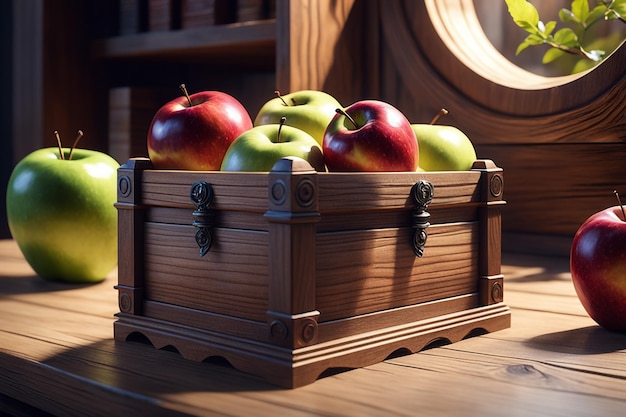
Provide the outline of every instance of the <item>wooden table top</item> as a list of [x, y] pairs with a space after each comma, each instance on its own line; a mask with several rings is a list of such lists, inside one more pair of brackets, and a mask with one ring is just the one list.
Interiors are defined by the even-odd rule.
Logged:
[[622, 416], [626, 407], [626, 336], [602, 330], [586, 315], [575, 294], [569, 273], [568, 259], [504, 254], [505, 300], [512, 310], [512, 325], [510, 329], [470, 338], [454, 344], [431, 348], [415, 354], [390, 358], [380, 364], [326, 376], [310, 385], [292, 390], [277, 388], [253, 376], [245, 375], [224, 363], [196, 363], [181, 358], [177, 353], [134, 342], [114, 342], [113, 337], [114, 314], [118, 312], [115, 271], [104, 282], [93, 285], [73, 285], [45, 282], [35, 275], [12, 240], [1, 240], [0, 245], [0, 404], [0, 410], [17, 415], [30, 415], [34, 407], [55, 415], [115, 416], [119, 415], [330, 416], [409, 416], [421, 415], [470, 416]]

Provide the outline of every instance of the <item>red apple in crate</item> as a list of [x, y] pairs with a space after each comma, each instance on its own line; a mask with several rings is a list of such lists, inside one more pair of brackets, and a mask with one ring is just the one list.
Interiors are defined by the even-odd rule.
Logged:
[[247, 111], [237, 99], [225, 93], [217, 91], [202, 91], [189, 96], [183, 84], [181, 86], [185, 95], [172, 100], [159, 109], [152, 121], [148, 134], [147, 147], [149, 156], [155, 168], [160, 169], [209, 170], [219, 170], [224, 156], [231, 143], [242, 133], [252, 128], [252, 121]]
[[343, 110], [337, 108], [337, 113], [328, 126], [325, 133], [322, 145], [325, 162], [329, 171], [417, 171], [419, 156], [417, 139], [409, 121], [399, 110], [387, 103], [375, 100], [363, 100], [355, 103]]
[[591, 318], [604, 328], [615, 331], [626, 332], [626, 218], [623, 206], [621, 205], [608, 208], [589, 217], [579, 228], [573, 239], [570, 256], [570, 271], [576, 292], [583, 306]]

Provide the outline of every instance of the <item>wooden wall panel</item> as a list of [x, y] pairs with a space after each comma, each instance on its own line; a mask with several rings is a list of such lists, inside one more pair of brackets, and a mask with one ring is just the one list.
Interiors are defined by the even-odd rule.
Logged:
[[379, 27], [377, 20], [378, 3], [374, 1], [360, 0], [303, 0], [299, 1], [277, 0], [277, 67], [276, 72], [277, 88], [282, 92], [291, 92], [303, 89], [314, 89], [327, 91], [334, 96], [345, 106], [365, 96], [377, 93]]
[[[508, 234], [552, 235], [567, 243], [582, 222], [592, 213], [615, 203], [613, 189], [626, 190], [626, 178], [623, 173], [626, 163], [626, 48], [625, 43], [598, 67], [586, 75], [565, 77], [561, 86], [554, 80], [528, 75], [528, 79], [520, 79], [519, 88], [514, 85], [507, 87], [474, 74], [457, 56], [450, 52], [435, 31], [423, 2], [396, 0], [380, 8], [380, 78], [379, 97], [399, 107], [413, 123], [427, 123], [442, 106], [451, 112], [439, 123], [455, 125], [467, 133], [476, 145], [479, 158], [493, 159], [505, 171], [505, 195], [508, 205], [503, 212], [503, 233]], [[468, 2], [462, 0], [444, 0], [451, 7]], [[550, 86], [533, 85], [528, 80], [538, 80]], [[564, 255], [567, 245], [560, 244], [558, 251]], [[491, 72], [508, 70], [494, 65]], [[468, 10], [458, 9], [459, 17]]]
[[617, 204], [613, 190], [621, 191], [621, 195], [626, 195], [626, 176], [623, 171], [626, 166], [626, 147], [622, 144], [596, 144], [575, 143], [571, 144], [520, 144], [507, 146], [501, 145], [478, 145], [478, 152], [482, 155], [489, 155], [504, 169], [505, 177], [504, 197], [508, 205], [503, 209], [502, 220], [503, 227], [507, 232], [520, 233], [573, 235], [580, 224], [592, 214], [607, 207]]

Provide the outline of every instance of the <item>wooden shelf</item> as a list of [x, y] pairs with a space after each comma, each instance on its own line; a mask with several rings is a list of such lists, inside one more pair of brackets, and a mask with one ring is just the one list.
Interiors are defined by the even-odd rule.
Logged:
[[167, 31], [160, 31], [148, 32], [102, 39], [94, 41], [91, 47], [91, 55], [97, 59], [141, 59], [152, 58], [156, 59], [183, 58], [196, 60], [200, 58], [219, 59], [250, 62], [257, 59], [274, 63], [276, 52], [276, 19], [197, 28]]

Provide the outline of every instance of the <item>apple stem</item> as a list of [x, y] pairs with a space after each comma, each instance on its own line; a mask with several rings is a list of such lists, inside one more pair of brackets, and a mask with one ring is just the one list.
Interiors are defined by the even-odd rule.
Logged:
[[179, 86], [180, 88], [183, 92], [188, 101], [190, 107], [193, 107], [193, 105], [187, 90], [185, 85], [184, 83]]
[[54, 133], [58, 145], [60, 157], [62, 161], [63, 160], [65, 159], [62, 147], [62, 145], [59, 133], [55, 129]]
[[344, 109], [337, 108], [336, 111], [336, 113], [340, 114], [346, 117], [354, 127], [356, 129], [358, 129], [358, 125], [357, 124], [352, 117], [343, 110]]
[[434, 116], [435, 117], [431, 120], [430, 124], [433, 125], [443, 116], [448, 114], [449, 113], [447, 109], [443, 108]]
[[72, 158], [73, 152], [78, 143], [83, 136], [83, 132], [82, 130], [78, 130], [77, 136], [70, 150], [69, 157], [68, 155], [68, 160], [71, 160]]
[[278, 130], [277, 137], [277, 143], [280, 143], [281, 131], [283, 126], [286, 122], [286, 118], [285, 116], [281, 117], [281, 118]]
[[622, 203], [618, 192], [616, 191], [618, 190], [615, 190], [613, 191], [617, 199], [619, 205], [621, 209], [623, 218], [623, 221], [626, 221], [626, 213], [624, 207]]
[[277, 97], [282, 101], [285, 106], [288, 106], [288, 104], [283, 98], [281, 95], [279, 90], [275, 90], [274, 92]]

